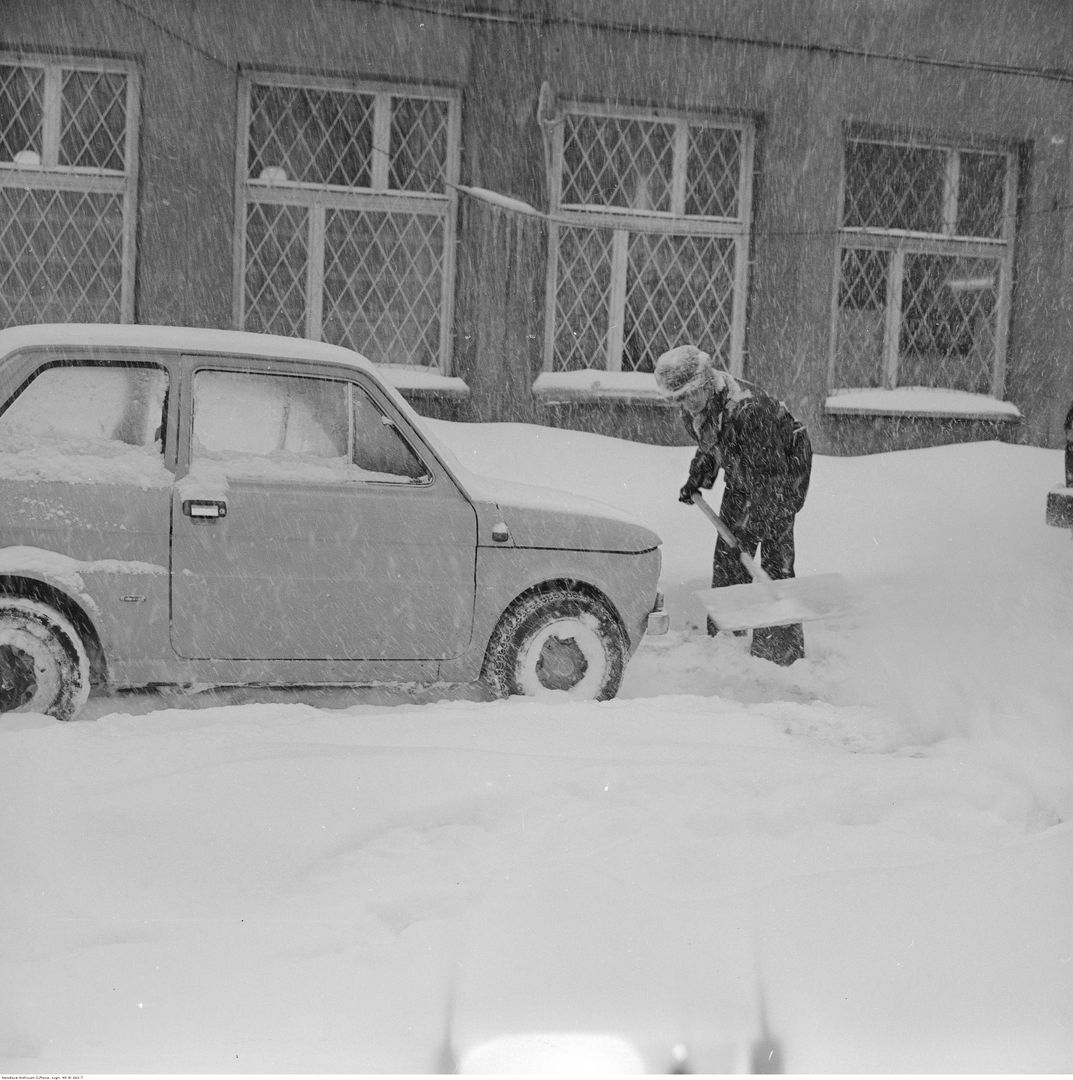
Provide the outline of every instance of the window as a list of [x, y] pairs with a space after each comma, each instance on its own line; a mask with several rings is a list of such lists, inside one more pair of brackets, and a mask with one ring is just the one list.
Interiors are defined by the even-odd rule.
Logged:
[[378, 362], [423, 366], [447, 372], [453, 270], [455, 185], [458, 173], [458, 101], [451, 92], [327, 82], [295, 84], [266, 79], [244, 80], [241, 93], [243, 139], [236, 262], [241, 276], [236, 284], [237, 324], [246, 329], [321, 340], [354, 348]]
[[195, 378], [193, 437], [193, 458], [223, 463], [228, 474], [277, 480], [407, 482], [428, 480], [428, 472], [390, 420], [361, 388], [347, 382], [301, 376], [202, 371]]
[[87, 365], [50, 367], [40, 371], [0, 417], [0, 427], [6, 440], [27, 438], [75, 444], [91, 441], [153, 448], [155, 453], [161, 453], [167, 376], [163, 370], [151, 367]]
[[44, 367], [28, 382], [0, 416], [0, 473], [7, 478], [75, 483], [132, 484], [145, 488], [170, 484], [171, 478], [163, 463], [168, 381], [166, 370], [151, 365], [85, 363]]
[[596, 368], [650, 373], [660, 352], [686, 341], [696, 342], [729, 367], [740, 371], [743, 343], [753, 141], [751, 126], [693, 117], [590, 110], [580, 106], [567, 106], [553, 142], [552, 189], [556, 220], [551, 224], [545, 369], [556, 372]]
[[0, 56], [0, 325], [52, 321], [133, 321], [134, 239], [137, 145], [137, 76], [129, 66], [111, 62], [25, 60]]
[[843, 207], [832, 367], [833, 386], [845, 388], [928, 387], [1002, 396], [1013, 243], [1013, 204], [1017, 166], [1012, 153], [987, 149], [919, 145], [853, 136], [845, 145]]

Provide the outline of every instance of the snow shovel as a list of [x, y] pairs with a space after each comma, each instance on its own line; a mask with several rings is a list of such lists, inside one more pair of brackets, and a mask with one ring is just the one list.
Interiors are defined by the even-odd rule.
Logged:
[[849, 612], [852, 606], [848, 589], [842, 576], [836, 572], [799, 578], [773, 580], [741, 546], [736, 537], [700, 494], [695, 493], [692, 500], [711, 521], [727, 544], [738, 550], [740, 560], [752, 579], [751, 583], [707, 589], [697, 593], [718, 628], [729, 631], [788, 625], [835, 617]]

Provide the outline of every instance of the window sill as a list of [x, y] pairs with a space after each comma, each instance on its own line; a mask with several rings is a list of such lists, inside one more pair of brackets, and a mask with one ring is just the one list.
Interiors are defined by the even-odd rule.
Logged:
[[579, 371], [554, 373], [545, 371], [539, 375], [532, 388], [533, 396], [544, 404], [564, 404], [607, 401], [648, 404], [667, 407], [657, 388], [652, 373], [624, 372], [611, 372], [601, 369], [586, 369]]
[[1017, 423], [1023, 416], [1014, 404], [987, 396], [960, 391], [919, 387], [906, 387], [893, 389], [837, 389], [825, 400], [824, 411], [827, 416], [861, 416], [914, 417], [988, 421], [1000, 423]]
[[470, 395], [470, 389], [465, 381], [458, 377], [445, 376], [436, 370], [415, 365], [377, 364], [377, 370], [384, 380], [405, 395], [413, 395], [460, 400], [467, 400]]

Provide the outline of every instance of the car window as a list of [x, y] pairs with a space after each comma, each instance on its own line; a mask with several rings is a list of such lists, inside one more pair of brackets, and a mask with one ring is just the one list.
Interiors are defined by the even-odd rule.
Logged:
[[26, 383], [0, 416], [0, 479], [48, 480], [78, 483], [133, 484], [145, 488], [170, 484], [171, 475], [164, 466], [163, 453], [168, 377], [166, 370], [148, 365], [84, 363], [43, 367]]
[[352, 458], [353, 464], [364, 473], [379, 479], [416, 481], [428, 478], [428, 470], [400, 434], [396, 427], [361, 388], [355, 387], [353, 393], [354, 440]]
[[229, 474], [273, 479], [408, 482], [426, 477], [428, 471], [363, 389], [341, 380], [251, 372], [200, 371], [195, 375], [192, 455], [195, 462], [209, 460], [221, 463]]
[[75, 449], [84, 449], [87, 442], [114, 443], [137, 447], [162, 446], [167, 373], [159, 368], [122, 366], [85, 365], [51, 367], [40, 371], [23, 389], [0, 418], [0, 433], [10, 438], [38, 438], [57, 443], [70, 443]]

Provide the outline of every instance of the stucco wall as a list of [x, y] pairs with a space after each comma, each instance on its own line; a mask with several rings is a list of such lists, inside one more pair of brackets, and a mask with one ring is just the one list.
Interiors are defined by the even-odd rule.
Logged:
[[[987, 138], [1025, 149], [1006, 377], [1007, 396], [1026, 415], [1023, 424], [982, 429], [991, 435], [1057, 445], [1067, 402], [1073, 395], [1073, 275], [1070, 271], [1073, 79], [1028, 75], [1012, 70], [1019, 62], [1041, 69], [1069, 63], [1059, 43], [1070, 44], [1073, 22], [1062, 3], [848, 4], [830, 0], [808, 4], [741, 4], [703, 21], [699, 5], [672, 5], [660, 20], [700, 31], [704, 37], [595, 28], [578, 33], [561, 24], [546, 31], [545, 74], [562, 96], [724, 112], [752, 117], [758, 124], [751, 273], [745, 375], [777, 392], [809, 425], [818, 448], [858, 453], [860, 425], [826, 419], [821, 408], [827, 391], [832, 297], [838, 258], [842, 140], [846, 124], [872, 124], [932, 139]], [[870, 423], [875, 450], [911, 442], [947, 442], [982, 431], [978, 423], [919, 421]], [[606, 18], [622, 23], [651, 6], [596, 4]], [[862, 55], [865, 50], [893, 54], [890, 59]], [[593, 8], [574, 1], [571, 10]]]
[[[754, 119], [758, 130], [745, 374], [779, 394], [808, 422], [819, 450], [849, 452], [982, 436], [1060, 445], [1062, 419], [1073, 393], [1073, 158], [1073, 25], [1066, 0], [833, 0], [652, 3], [645, 0], [504, 0], [478, 6], [455, 0], [451, 16], [356, 0], [140, 0], [139, 10], [106, 0], [6, 0], [0, 32], [3, 48], [113, 55], [137, 60], [142, 76], [136, 315], [137, 321], [229, 326], [233, 317], [236, 106], [239, 73], [246, 68], [441, 84], [462, 89], [462, 183], [493, 189], [547, 208], [542, 136], [534, 113], [542, 80], [564, 97], [696, 110]], [[1007, 395], [1026, 415], [1023, 424], [992, 429], [960, 422], [835, 422], [824, 417], [837, 239], [842, 137], [848, 123], [871, 123], [936, 138], [985, 137], [1022, 146], [1024, 162], [1007, 367]], [[646, 406], [540, 407], [529, 390], [542, 365], [547, 237], [543, 224], [462, 198], [459, 209], [452, 368], [472, 389], [468, 408], [428, 407], [442, 415], [561, 423], [656, 441], [678, 440], [667, 410]]]

